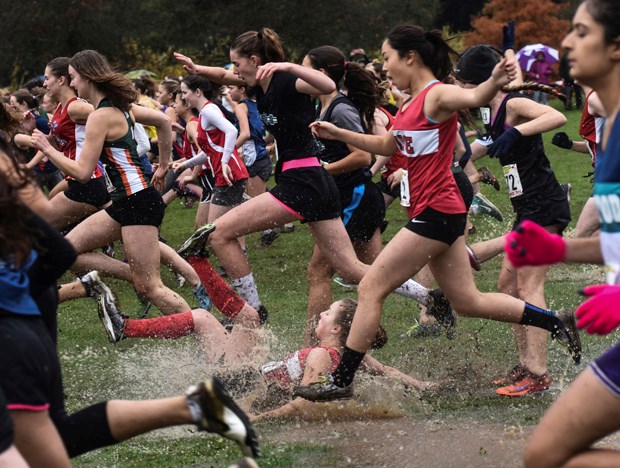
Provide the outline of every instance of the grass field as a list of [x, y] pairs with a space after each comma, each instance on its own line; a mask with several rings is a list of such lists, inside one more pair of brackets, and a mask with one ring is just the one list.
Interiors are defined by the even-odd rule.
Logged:
[[[518, 426], [535, 424], [549, 405], [586, 364], [612, 343], [614, 337], [594, 338], [583, 336], [585, 353], [582, 365], [575, 367], [561, 349], [549, 343], [549, 368], [555, 382], [551, 390], [539, 396], [515, 400], [496, 398], [489, 383], [494, 376], [507, 370], [515, 363], [515, 347], [509, 325], [474, 319], [460, 319], [456, 339], [407, 340], [399, 337], [417, 318], [417, 306], [401, 297], [391, 296], [386, 303], [383, 322], [390, 336], [387, 347], [373, 354], [380, 360], [420, 378], [451, 381], [451, 389], [431, 396], [385, 394], [398, 411], [416, 419], [469, 418]], [[60, 305], [59, 313], [59, 351], [64, 372], [67, 405], [73, 411], [104, 399], [121, 398], [125, 399], [154, 398], [179, 393], [188, 385], [205, 377], [210, 372], [202, 365], [197, 343], [191, 338], [175, 341], [127, 340], [110, 346], [97, 318], [95, 302], [84, 299]], [[257, 235], [248, 236], [250, 259], [263, 302], [270, 311], [270, 326], [276, 338], [269, 356], [276, 357], [301, 346], [305, 318], [307, 285], [304, 272], [311, 253], [311, 239], [305, 226], [298, 225], [294, 233], [280, 236], [270, 248], [259, 248]], [[90, 453], [74, 460], [76, 466], [227, 466], [239, 457], [238, 449], [226, 440], [196, 433], [189, 427], [162, 431], [137, 438], [124, 444]], [[308, 438], [306, 443], [269, 442], [262, 445], [261, 466], [336, 466], [342, 464], [339, 454], [328, 446]], [[601, 268], [588, 266], [555, 266], [548, 276], [546, 292], [549, 308], [575, 308], [580, 301], [577, 290], [585, 285], [603, 280]], [[551, 135], [545, 135], [546, 148], [558, 179], [572, 184], [572, 227], [591, 190], [590, 180], [582, 176], [591, 169], [589, 156], [558, 149], [550, 144]], [[506, 215], [503, 223], [484, 217], [473, 218], [477, 231], [469, 243], [494, 237], [508, 231], [513, 219], [505, 187], [499, 193], [486, 186], [482, 190]], [[166, 214], [162, 234], [172, 246], [178, 246], [192, 231], [194, 212], [173, 201]], [[495, 291], [501, 258], [485, 263], [482, 271], [475, 274], [479, 288], [484, 291]], [[108, 280], [120, 298], [124, 311], [134, 317], [141, 309], [131, 287], [121, 282]], [[403, 209], [395, 203], [388, 211], [389, 226], [383, 238], [386, 243], [405, 222]], [[268, 435], [288, 424], [297, 424], [296, 422], [260, 423], [257, 428], [261, 436]], [[569, 122], [563, 130], [576, 139], [580, 112], [567, 112]], [[484, 160], [497, 176], [502, 173], [497, 160]], [[356, 296], [334, 285], [334, 298]], [[180, 291], [194, 307], [196, 302], [187, 286]], [[167, 269], [163, 269], [164, 281], [171, 286], [175, 284]]]

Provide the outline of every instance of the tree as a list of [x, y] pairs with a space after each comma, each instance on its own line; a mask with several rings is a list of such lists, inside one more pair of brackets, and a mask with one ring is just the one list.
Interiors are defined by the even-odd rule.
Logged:
[[480, 16], [473, 20], [472, 24], [473, 30], [467, 37], [466, 42], [468, 46], [484, 43], [501, 47], [502, 27], [510, 20], [516, 20], [516, 45], [517, 50], [526, 45], [539, 42], [559, 49], [561, 41], [569, 27], [570, 21], [560, 18], [569, 5], [555, 3], [551, 0], [519, 0], [518, 5], [512, 0], [490, 0], [484, 7]]

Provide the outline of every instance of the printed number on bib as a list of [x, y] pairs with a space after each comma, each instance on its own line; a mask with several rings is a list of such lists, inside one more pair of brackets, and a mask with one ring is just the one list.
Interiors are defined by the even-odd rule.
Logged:
[[503, 171], [504, 175], [508, 188], [508, 193], [510, 198], [513, 198], [523, 194], [523, 190], [518, 170], [516, 164], [512, 164], [503, 166]]
[[400, 180], [400, 204], [405, 207], [410, 207], [410, 197], [409, 184], [408, 171], [401, 168], [402, 176]]

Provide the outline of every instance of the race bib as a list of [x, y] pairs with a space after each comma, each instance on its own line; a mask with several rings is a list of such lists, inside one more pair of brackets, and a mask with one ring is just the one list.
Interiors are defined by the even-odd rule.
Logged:
[[508, 193], [510, 198], [513, 198], [523, 194], [523, 190], [518, 170], [516, 164], [511, 164], [503, 166], [503, 171], [504, 175], [508, 188]]
[[400, 181], [400, 204], [405, 207], [410, 207], [410, 192], [409, 187], [408, 170], [400, 169], [403, 173], [402, 177]]
[[481, 117], [483, 124], [488, 125], [491, 123], [491, 111], [490, 107], [481, 107], [479, 108], [481, 116]]

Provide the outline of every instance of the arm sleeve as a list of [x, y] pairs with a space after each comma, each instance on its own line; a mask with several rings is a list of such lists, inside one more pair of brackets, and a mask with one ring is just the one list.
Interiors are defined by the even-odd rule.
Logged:
[[193, 167], [206, 163], [208, 160], [208, 155], [202, 151], [186, 161], [181, 165], [184, 170]]
[[238, 135], [238, 131], [231, 122], [227, 120], [219, 108], [214, 104], [206, 105], [201, 112], [201, 125], [203, 129], [208, 130], [213, 128], [217, 128], [225, 133], [225, 140], [222, 152], [222, 163], [227, 164], [230, 159], [235, 147], [236, 139]]

